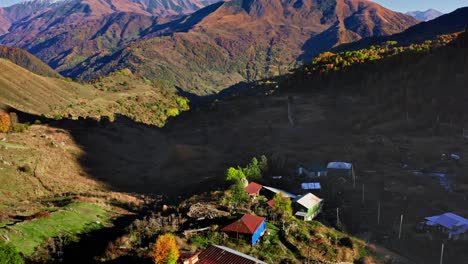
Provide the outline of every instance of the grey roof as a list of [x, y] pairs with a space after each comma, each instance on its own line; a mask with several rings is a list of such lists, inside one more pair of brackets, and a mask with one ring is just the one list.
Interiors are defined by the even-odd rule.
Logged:
[[297, 196], [293, 194], [283, 190], [276, 188], [267, 186], [263, 186], [263, 188], [272, 192], [276, 194], [277, 193], [281, 193], [285, 196], [292, 199], [295, 199]]

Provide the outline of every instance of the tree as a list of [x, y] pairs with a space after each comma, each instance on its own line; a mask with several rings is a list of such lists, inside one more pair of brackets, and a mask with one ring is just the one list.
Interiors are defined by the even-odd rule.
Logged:
[[235, 203], [236, 204], [238, 204], [246, 201], [249, 200], [249, 196], [245, 189], [245, 188], [242, 183], [243, 182], [237, 182], [231, 186], [231, 201]]
[[238, 168], [230, 167], [226, 172], [226, 180], [231, 181], [238, 182], [242, 182], [246, 177], [246, 176], [243, 171], [242, 168]]
[[168, 233], [163, 235], [159, 236], [153, 249], [153, 259], [155, 264], [176, 264], [179, 257], [179, 250], [174, 235]]
[[10, 116], [9, 114], [4, 112], [0, 112], [0, 132], [8, 132], [10, 129], [11, 125], [11, 121]]
[[281, 193], [276, 193], [273, 199], [275, 207], [275, 211], [280, 214], [284, 216], [292, 216], [292, 210], [291, 203], [291, 199], [285, 196]]
[[8, 244], [7, 244], [1, 240], [0, 241], [0, 264], [24, 264], [23, 260], [21, 256], [16, 249], [12, 245]]
[[268, 160], [266, 156], [264, 155], [263, 154], [260, 158], [260, 160], [258, 164], [259, 167], [263, 174], [267, 172], [268, 172], [269, 167], [268, 164]]
[[242, 170], [247, 178], [247, 179], [252, 180], [256, 180], [261, 178], [262, 177], [262, 173], [260, 169], [258, 160], [254, 157], [251, 161], [247, 166], [247, 167]]

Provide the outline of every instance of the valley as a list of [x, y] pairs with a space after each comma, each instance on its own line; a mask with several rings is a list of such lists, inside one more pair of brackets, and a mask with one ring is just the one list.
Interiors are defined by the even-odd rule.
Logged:
[[[61, 1], [35, 0], [0, 9], [0, 64], [0, 263], [90, 263], [219, 263], [208, 255], [237, 257], [255, 263], [372, 264], [465, 263], [467, 242], [463, 216], [468, 216], [467, 142], [466, 85], [468, 81], [468, 6], [421, 24], [412, 17], [364, 0], [244, 1], [68, 0]], [[458, 219], [454, 227], [444, 227], [443, 218]]]

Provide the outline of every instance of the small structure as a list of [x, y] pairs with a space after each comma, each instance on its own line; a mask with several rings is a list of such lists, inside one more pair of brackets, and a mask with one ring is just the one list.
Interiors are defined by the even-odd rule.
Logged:
[[459, 240], [468, 240], [468, 219], [462, 217], [458, 215], [451, 213], [443, 213], [445, 214], [434, 216], [424, 218], [427, 220], [425, 224], [430, 227], [437, 227], [444, 233], [448, 233], [448, 239]]
[[316, 164], [315, 164], [309, 168], [306, 167], [302, 165], [299, 165], [296, 171], [297, 175], [299, 176], [303, 176], [311, 178], [326, 176], [327, 174], [327, 167], [323, 165], [318, 163]]
[[352, 177], [354, 183], [355, 181], [355, 177], [354, 168], [352, 164], [351, 163], [343, 162], [329, 162], [327, 166], [327, 176], [334, 177], [342, 177], [346, 179], [347, 178]]
[[258, 241], [261, 236], [265, 233], [266, 229], [266, 219], [258, 216], [249, 214], [245, 214], [242, 218], [238, 220], [223, 228], [222, 231], [236, 236], [238, 238], [241, 236], [247, 240], [254, 246]]
[[275, 207], [275, 203], [273, 199], [272, 199], [268, 201], [267, 200], [267, 204], [270, 208], [274, 209]]
[[198, 254], [196, 258], [196, 262], [191, 262], [188, 264], [250, 264], [267, 264], [267, 263], [248, 255], [227, 247], [216, 245], [210, 245], [207, 249]]
[[261, 190], [263, 186], [259, 184], [254, 182], [250, 182], [245, 189], [248, 194], [253, 197], [259, 196]]
[[263, 188], [262, 190], [265, 196], [269, 198], [273, 198], [275, 194], [280, 193], [281, 193], [286, 197], [293, 199], [295, 199], [297, 196], [293, 194], [283, 190], [276, 188], [267, 186], [263, 186]]
[[316, 196], [311, 193], [309, 193], [295, 200], [294, 204], [294, 208], [295, 216], [304, 220], [305, 221], [310, 221], [313, 219], [321, 212], [322, 208], [323, 200]]
[[313, 182], [309, 183], [302, 183], [301, 185], [301, 189], [304, 190], [321, 190], [321, 184], [318, 182]]

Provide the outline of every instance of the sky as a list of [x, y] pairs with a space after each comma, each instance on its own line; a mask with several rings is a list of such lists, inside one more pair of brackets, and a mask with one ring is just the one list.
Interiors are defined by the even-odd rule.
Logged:
[[453, 11], [458, 8], [468, 6], [468, 0], [372, 0], [378, 3], [387, 8], [397, 11], [401, 12], [416, 11], [424, 11], [431, 8], [438, 10], [444, 13], [448, 13]]
[[[433, 8], [445, 13], [451, 12], [459, 7], [468, 6], [468, 0], [372, 0], [390, 9], [401, 12], [416, 11], [424, 11], [428, 9]], [[0, 6], [8, 6], [23, 0], [0, 0]]]

